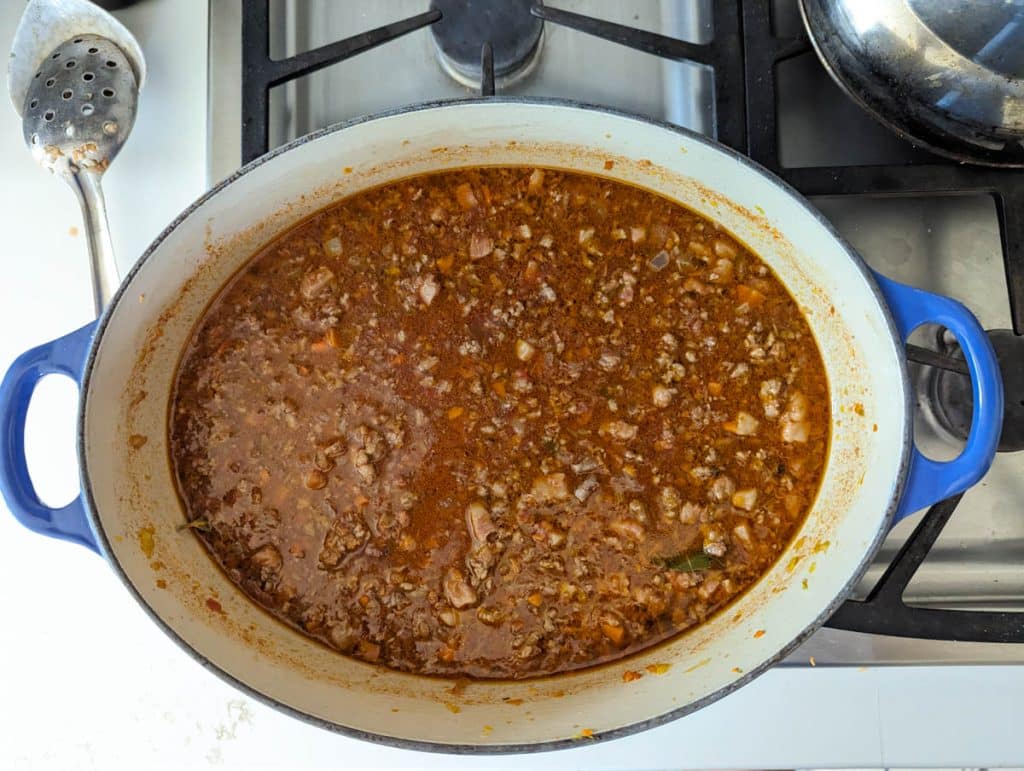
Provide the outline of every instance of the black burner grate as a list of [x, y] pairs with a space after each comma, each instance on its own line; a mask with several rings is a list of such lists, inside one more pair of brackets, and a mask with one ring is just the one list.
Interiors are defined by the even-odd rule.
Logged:
[[[811, 50], [806, 36], [780, 37], [773, 32], [771, 0], [713, 0], [715, 35], [709, 44], [697, 44], [537, 4], [531, 9], [535, 17], [660, 57], [703, 63], [714, 70], [717, 138], [771, 170], [807, 196], [898, 196], [988, 194], [996, 201], [1014, 333], [1024, 335], [1024, 172], [963, 165], [937, 157], [923, 163], [788, 167], [780, 163], [777, 115], [777, 64]], [[848, 600], [826, 624], [835, 628], [868, 633], [943, 640], [987, 642], [1024, 642], [1024, 613], [949, 610], [908, 606], [902, 600], [906, 588], [960, 501], [958, 495], [930, 508], [865, 601]], [[351, 57], [441, 20], [441, 12], [435, 9], [278, 61], [270, 57], [270, 0], [244, 0], [242, 24], [242, 159], [245, 163], [269, 151], [269, 89]], [[485, 97], [495, 93], [493, 53], [485, 42], [481, 51], [481, 94]], [[922, 349], [908, 351], [909, 358], [958, 372], [962, 363]]]

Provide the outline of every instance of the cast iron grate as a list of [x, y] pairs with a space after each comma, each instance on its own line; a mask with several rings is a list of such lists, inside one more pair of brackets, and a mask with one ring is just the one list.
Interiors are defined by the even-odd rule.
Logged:
[[[991, 195], [996, 203], [1014, 333], [1024, 335], [1024, 175], [1018, 171], [963, 165], [937, 157], [925, 163], [787, 167], [780, 164], [777, 113], [777, 64], [811, 50], [806, 36], [779, 37], [772, 28], [772, 0], [712, 0], [715, 34], [710, 44], [696, 44], [536, 3], [531, 12], [548, 23], [564, 26], [660, 57], [701, 63], [714, 70], [716, 137], [776, 173], [805, 195], [854, 196]], [[905, 605], [902, 595], [961, 499], [959, 495], [930, 508], [864, 601], [848, 600], [826, 624], [835, 628], [867, 633], [966, 642], [1024, 642], [1024, 613], [951, 610]], [[246, 163], [269, 150], [269, 94], [271, 88], [344, 60], [441, 20], [441, 11], [434, 9], [285, 59], [270, 58], [270, 0], [244, 0], [242, 22], [242, 160]], [[481, 96], [496, 93], [491, 45], [484, 43], [481, 52]], [[912, 360], [957, 371], [963, 363], [923, 349], [907, 351]]]

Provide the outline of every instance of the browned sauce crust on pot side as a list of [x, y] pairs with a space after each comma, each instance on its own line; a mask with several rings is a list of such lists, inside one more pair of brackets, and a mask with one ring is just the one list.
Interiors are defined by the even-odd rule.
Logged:
[[714, 224], [665, 198], [617, 182], [578, 173], [526, 168], [479, 168], [416, 177], [360, 193], [321, 212], [269, 245], [231, 281], [202, 317], [181, 363], [171, 411], [171, 456], [192, 528], [239, 587], [276, 616], [346, 654], [409, 672], [468, 677], [527, 677], [614, 660], [701, 623], [758, 579], [779, 556], [814, 500], [826, 458], [830, 419], [827, 380], [816, 343], [795, 302], [763, 262]]

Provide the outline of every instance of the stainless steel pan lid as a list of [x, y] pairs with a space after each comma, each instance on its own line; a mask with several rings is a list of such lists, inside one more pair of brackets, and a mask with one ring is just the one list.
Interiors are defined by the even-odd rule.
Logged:
[[884, 124], [916, 144], [957, 160], [988, 165], [1024, 167], [1024, 0], [801, 0], [801, 9], [808, 33], [821, 60], [840, 87]]

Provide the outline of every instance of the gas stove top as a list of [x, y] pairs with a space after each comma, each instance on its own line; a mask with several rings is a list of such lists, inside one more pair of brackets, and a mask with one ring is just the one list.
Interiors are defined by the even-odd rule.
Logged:
[[[869, 118], [831, 82], [804, 36], [795, 0], [573, 0], [478, 2], [471, 0], [393, 0], [387, 3], [360, 2], [249, 0], [243, 3], [210, 2], [208, 181], [218, 181], [245, 162], [297, 136], [339, 121], [424, 101], [489, 94], [556, 97], [625, 109], [712, 135], [774, 171], [809, 197], [874, 268], [898, 280], [957, 298], [972, 310], [993, 338], [1004, 370], [1007, 410], [1000, 452], [987, 476], [967, 493], [907, 519], [893, 530], [850, 602], [786, 661], [791, 665], [849, 665], [899, 663], [1024, 663], [1024, 352], [1024, 173], [954, 164], [911, 146]], [[920, 329], [909, 352], [916, 395], [915, 440], [924, 453], [941, 460], [953, 457], [961, 450], [970, 412], [959, 353], [942, 329]]]

